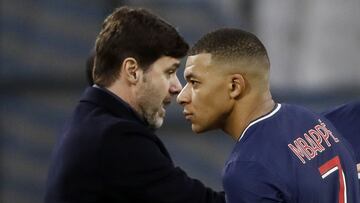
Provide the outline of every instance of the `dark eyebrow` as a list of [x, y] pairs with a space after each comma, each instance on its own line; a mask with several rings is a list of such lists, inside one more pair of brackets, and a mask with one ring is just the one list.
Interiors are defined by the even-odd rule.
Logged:
[[180, 63], [175, 63], [166, 69], [170, 70], [168, 69], [173, 69], [173, 67], [176, 71], [180, 66]]
[[196, 74], [192, 73], [187, 73], [189, 74], [184, 74], [185, 81], [186, 79], [187, 81], [191, 79], [192, 78], [198, 78]]
[[180, 62], [178, 63], [173, 64], [173, 65], [177, 70], [180, 66]]

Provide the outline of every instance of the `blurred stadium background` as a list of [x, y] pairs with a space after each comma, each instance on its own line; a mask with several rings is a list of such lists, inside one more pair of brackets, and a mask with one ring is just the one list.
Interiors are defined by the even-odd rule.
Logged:
[[[0, 87], [1, 94], [0, 107], [0, 203], [33, 203], [42, 202], [47, 172], [53, 146], [66, 120], [70, 115], [83, 90], [87, 86], [85, 74], [85, 63], [104, 18], [116, 7], [121, 5], [140, 6], [148, 8], [161, 16], [177, 27], [188, 42], [192, 43], [206, 32], [220, 27], [231, 26], [249, 30], [257, 34], [265, 44], [268, 49], [272, 65], [272, 86], [275, 99], [280, 102], [301, 104], [318, 111], [352, 100], [360, 98], [360, 0], [331, 1], [325, 0], [183, 0], [132, 0], [127, 1], [113, 0], [1, 0], [1, 24]], [[182, 117], [180, 108], [174, 104], [169, 110], [167, 119], [159, 134], [166, 144], [176, 163], [186, 170], [192, 176], [198, 178], [215, 189], [221, 189], [221, 169], [234, 143], [230, 138], [218, 131], [200, 135], [194, 135]], [[182, 69], [178, 75], [182, 79]]]

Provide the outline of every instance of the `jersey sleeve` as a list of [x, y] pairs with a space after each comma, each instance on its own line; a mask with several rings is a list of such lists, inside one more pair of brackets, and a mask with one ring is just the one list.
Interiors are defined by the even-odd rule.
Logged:
[[224, 170], [223, 184], [226, 196], [226, 203], [270, 203], [285, 202], [291, 195], [288, 189], [276, 175], [272, 173], [265, 167], [255, 162], [247, 161], [237, 161], [227, 164]]
[[359, 126], [360, 120], [360, 100], [359, 100], [341, 105], [321, 113], [324, 117], [330, 121], [341, 134], [350, 144], [354, 150], [355, 155], [358, 163], [360, 162], [360, 124]]

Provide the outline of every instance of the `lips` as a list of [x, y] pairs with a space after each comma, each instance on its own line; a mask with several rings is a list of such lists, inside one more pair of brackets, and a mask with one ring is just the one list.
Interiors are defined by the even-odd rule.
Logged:
[[172, 99], [168, 100], [170, 99], [165, 99], [162, 104], [160, 112], [160, 115], [163, 117], [165, 117], [166, 109], [169, 104], [170, 106], [171, 100]]
[[189, 112], [185, 111], [183, 111], [183, 115], [184, 115], [186, 120], [191, 120], [193, 116], [193, 114]]
[[164, 101], [163, 104], [164, 107], [168, 106], [169, 104], [170, 106], [171, 101]]
[[171, 98], [166, 98], [163, 102], [163, 106], [165, 107], [169, 105], [170, 105], [171, 101]]

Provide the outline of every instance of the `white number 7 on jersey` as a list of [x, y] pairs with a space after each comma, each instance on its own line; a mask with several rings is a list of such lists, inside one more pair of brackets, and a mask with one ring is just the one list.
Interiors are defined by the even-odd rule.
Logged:
[[335, 156], [335, 157], [325, 163], [319, 167], [319, 171], [323, 179], [324, 179], [329, 175], [337, 170], [338, 170], [339, 178], [339, 203], [347, 203], [346, 188], [346, 184], [345, 175], [342, 169], [342, 168], [339, 157], [337, 156]]

